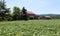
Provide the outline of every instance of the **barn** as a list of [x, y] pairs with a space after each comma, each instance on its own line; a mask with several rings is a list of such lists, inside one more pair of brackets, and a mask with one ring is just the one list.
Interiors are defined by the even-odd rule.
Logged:
[[27, 13], [29, 17], [29, 19], [34, 19], [35, 15], [32, 11], [27, 11]]
[[45, 19], [52, 19], [52, 17], [50, 16], [45, 16]]
[[40, 20], [41, 19], [52, 19], [52, 17], [50, 16], [41, 16]]
[[27, 11], [28, 16], [29, 14], [29, 19], [38, 19], [38, 15], [37, 15], [31, 11]]

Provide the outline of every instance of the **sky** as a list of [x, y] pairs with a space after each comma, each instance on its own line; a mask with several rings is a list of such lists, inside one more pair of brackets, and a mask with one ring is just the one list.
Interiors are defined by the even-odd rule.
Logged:
[[21, 10], [23, 6], [29, 11], [31, 11], [36, 14], [60, 14], [60, 0], [5, 0], [6, 4], [9, 9], [10, 7], [12, 12], [13, 7], [16, 6], [18, 6]]

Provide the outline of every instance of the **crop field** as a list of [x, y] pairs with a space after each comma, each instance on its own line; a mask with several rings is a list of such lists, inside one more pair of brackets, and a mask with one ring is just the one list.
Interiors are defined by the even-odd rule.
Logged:
[[55, 19], [51, 20], [34, 20], [22, 21], [4, 21], [0, 22], [0, 36], [60, 36], [60, 19]]

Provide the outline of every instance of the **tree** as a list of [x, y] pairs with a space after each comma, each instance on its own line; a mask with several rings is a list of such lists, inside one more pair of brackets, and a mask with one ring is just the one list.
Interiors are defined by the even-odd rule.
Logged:
[[23, 14], [23, 18], [24, 20], [28, 20], [27, 10], [26, 10], [24, 6], [22, 9]]
[[5, 10], [5, 2], [4, 2], [1, 0], [0, 3], [0, 16], [2, 20], [4, 20]]
[[10, 14], [11, 13], [10, 8], [6, 8], [5, 11], [6, 9], [6, 13]]
[[5, 20], [11, 21], [13, 19], [10, 13], [11, 13], [10, 8], [6, 8], [5, 11], [6, 9], [5, 13], [6, 11], [5, 16]]
[[9, 20], [5, 17], [8, 17], [9, 19], [10, 15], [10, 8], [6, 8], [6, 5], [4, 1], [5, 0], [1, 1], [0, 2], [0, 18], [1, 16], [3, 20]]
[[21, 14], [20, 9], [20, 8], [16, 6], [14, 6], [13, 11], [14, 16], [13, 17], [14, 20], [19, 20], [20, 18], [20, 12]]
[[3, 9], [7, 8], [6, 7], [5, 1], [3, 0], [4, 1], [0, 1], [0, 5], [1, 3], [0, 7]]

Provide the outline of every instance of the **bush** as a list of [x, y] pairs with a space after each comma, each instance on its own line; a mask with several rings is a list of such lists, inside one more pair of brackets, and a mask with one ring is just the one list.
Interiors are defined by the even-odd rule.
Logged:
[[13, 19], [14, 18], [10, 17], [9, 16], [8, 21], [12, 21]]
[[1, 16], [0, 19], [1, 22], [3, 20]]
[[32, 20], [34, 19], [34, 16], [32, 16], [28, 18], [30, 18], [30, 20]]

